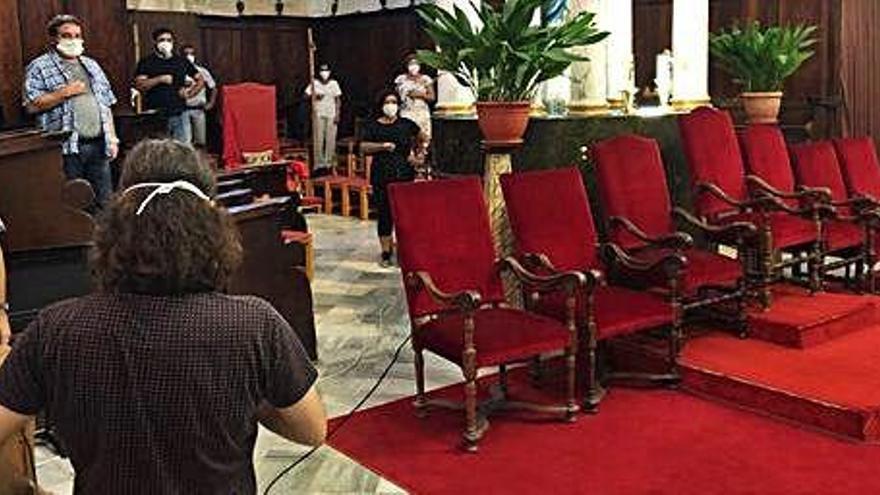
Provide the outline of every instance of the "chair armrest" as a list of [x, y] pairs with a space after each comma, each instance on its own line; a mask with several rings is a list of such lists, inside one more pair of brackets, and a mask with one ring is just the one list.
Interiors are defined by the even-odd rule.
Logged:
[[540, 292], [544, 292], [561, 289], [570, 295], [579, 287], [591, 290], [601, 282], [601, 273], [595, 270], [590, 270], [586, 272], [574, 271], [554, 271], [549, 275], [541, 275], [528, 271], [515, 257], [509, 256], [498, 261], [498, 269], [509, 269], [521, 283]]
[[798, 208], [794, 208], [786, 204], [779, 199], [763, 193], [760, 197], [762, 200], [761, 205], [767, 209], [781, 211], [794, 215], [803, 216], [811, 218], [834, 218], [836, 214], [835, 208], [829, 203], [821, 201], [808, 204]]
[[691, 236], [683, 232], [676, 232], [660, 237], [651, 237], [643, 231], [631, 221], [624, 217], [614, 216], [609, 218], [609, 223], [612, 228], [622, 227], [628, 232], [643, 242], [652, 246], [677, 250], [686, 249], [693, 245], [693, 240]]
[[712, 241], [732, 241], [738, 244], [743, 240], [757, 235], [757, 228], [752, 222], [738, 221], [722, 225], [713, 225], [703, 221], [680, 207], [676, 207], [673, 211], [674, 217], [701, 231]]
[[447, 293], [438, 288], [429, 274], [423, 271], [408, 273], [405, 278], [407, 284], [415, 288], [421, 287], [425, 289], [428, 293], [437, 303], [448, 306], [453, 306], [464, 312], [472, 312], [479, 308], [482, 299], [480, 294], [474, 290], [465, 290], [453, 293]]
[[796, 188], [798, 192], [803, 193], [807, 195], [812, 199], [816, 201], [831, 202], [831, 192], [829, 188], [825, 187], [814, 187], [810, 186], [800, 185]]
[[661, 274], [668, 278], [677, 278], [687, 264], [687, 259], [680, 253], [672, 252], [653, 260], [649, 260], [628, 254], [623, 248], [616, 244], [612, 243], [604, 243], [601, 247], [602, 254], [608, 264], [622, 269], [635, 274], [645, 276], [657, 273]]
[[735, 199], [730, 196], [714, 183], [700, 182], [695, 185], [695, 193], [698, 195], [707, 193], [726, 203], [739, 209], [744, 210], [750, 206], [749, 202], [740, 201]]
[[759, 192], [766, 193], [774, 197], [782, 199], [790, 199], [805, 200], [814, 199], [818, 200], [823, 191], [801, 186], [796, 191], [790, 192], [785, 192], [775, 188], [759, 177], [754, 175], [747, 175], [746, 178], [747, 185], [756, 188]]

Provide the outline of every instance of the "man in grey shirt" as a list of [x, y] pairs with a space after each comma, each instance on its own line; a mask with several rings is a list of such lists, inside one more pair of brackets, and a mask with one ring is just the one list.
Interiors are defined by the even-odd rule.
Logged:
[[86, 179], [92, 186], [99, 207], [107, 201], [112, 189], [109, 161], [117, 157], [119, 144], [110, 107], [117, 102], [104, 72], [94, 59], [83, 56], [82, 22], [74, 16], [58, 15], [49, 22], [47, 29], [50, 40], [50, 50], [31, 61], [27, 66], [23, 91], [24, 105], [28, 112], [37, 116], [38, 125], [47, 132], [70, 132], [69, 138], [62, 144], [65, 176], [69, 179]]
[[[188, 44], [183, 46], [183, 54], [202, 76], [204, 80], [204, 87], [186, 102], [187, 106], [185, 117], [189, 119], [192, 130], [192, 143], [198, 147], [206, 147], [206, 114], [214, 108], [216, 102], [217, 92], [216, 82], [209, 70], [200, 63], [196, 63], [196, 51], [193, 45]], [[187, 87], [196, 82], [191, 78], [187, 78]]]

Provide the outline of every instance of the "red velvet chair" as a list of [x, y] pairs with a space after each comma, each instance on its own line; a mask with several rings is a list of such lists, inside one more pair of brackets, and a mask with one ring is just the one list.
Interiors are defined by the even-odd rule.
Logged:
[[[389, 187], [389, 195], [396, 228], [400, 265], [403, 275], [412, 331], [417, 387], [416, 407], [420, 410], [430, 405], [443, 405], [443, 401], [428, 401], [425, 396], [423, 350], [427, 350], [460, 366], [465, 379], [465, 397], [466, 427], [464, 438], [467, 449], [474, 452], [487, 424], [485, 415], [497, 408], [521, 408], [561, 414], [572, 422], [578, 409], [575, 396], [575, 375], [577, 339], [574, 315], [575, 293], [587, 284], [587, 277], [578, 271], [541, 276], [528, 272], [514, 258], [497, 261], [488, 215], [479, 178], [475, 178], [395, 184]], [[564, 350], [567, 369], [567, 402], [556, 406], [506, 401], [506, 364], [532, 360], [536, 355]], [[499, 269], [510, 269], [522, 283], [539, 290], [564, 292], [568, 316], [565, 322], [505, 306]], [[498, 366], [500, 370], [500, 392], [487, 402], [477, 405], [477, 368]], [[432, 212], [430, 222], [426, 223], [424, 212]]]
[[850, 199], [833, 144], [829, 140], [796, 145], [791, 148], [791, 153], [794, 160], [794, 168], [799, 184], [805, 187], [825, 192], [830, 205], [835, 208], [835, 218], [826, 224], [825, 240], [828, 253], [844, 259], [825, 267], [831, 269], [855, 264], [855, 272], [861, 283], [859, 287], [873, 293], [874, 287], [873, 267], [875, 262], [874, 239], [880, 218], [871, 208], [861, 196]]
[[837, 139], [833, 141], [837, 156], [849, 194], [850, 198], [863, 198], [867, 204], [873, 207], [880, 207], [880, 167], [873, 139], [868, 137], [862, 138], [851, 138]]
[[[746, 174], [739, 145], [729, 113], [707, 107], [699, 107], [689, 114], [680, 116], [678, 121], [694, 193], [694, 204], [697, 214], [711, 225], [724, 225], [732, 222], [745, 221], [756, 224], [759, 234], [757, 250], [748, 250], [741, 254], [756, 258], [756, 265], [748, 275], [756, 277], [755, 283], [760, 286], [760, 299], [763, 306], [768, 307], [771, 301], [770, 285], [781, 277], [784, 268], [799, 266], [806, 262], [809, 268], [811, 287], [816, 288], [819, 284], [819, 262], [821, 258], [820, 223], [816, 209], [808, 208], [796, 209], [768, 193], [751, 194], [748, 186], [756, 180]], [[781, 258], [780, 249], [806, 249], [810, 255], [786, 260]]]
[[[825, 192], [815, 189], [803, 182], [797, 186], [786, 142], [780, 129], [773, 125], [751, 125], [741, 134], [741, 141], [747, 165], [752, 175], [750, 185], [760, 193], [770, 194], [793, 207], [804, 205], [815, 208], [821, 207], [820, 203], [828, 203], [824, 200]], [[829, 278], [834, 270], [844, 267], [848, 268], [854, 266], [858, 271], [860, 263], [864, 263], [862, 247], [864, 240], [861, 234], [863, 227], [853, 222], [859, 219], [847, 219], [829, 207], [822, 210], [822, 251], [823, 255], [819, 274], [821, 279]], [[829, 261], [829, 257], [834, 257], [837, 261]]]
[[684, 256], [687, 262], [674, 288], [666, 287], [663, 280], [654, 283], [668, 292], [685, 312], [710, 307], [717, 309], [719, 305], [733, 300], [737, 302], [733, 312], [716, 312], [717, 316], [724, 316], [726, 320], [734, 322], [741, 337], [747, 334], [745, 299], [747, 295], [743, 262], [707, 249], [694, 247], [691, 236], [677, 230], [679, 222], [687, 231], [698, 232], [714, 244], [724, 243], [734, 245], [742, 253], [755, 238], [757, 230], [753, 223], [735, 222], [719, 226], [709, 225], [682, 209], [672, 207], [667, 187], [665, 173], [658, 145], [655, 140], [633, 135], [623, 135], [596, 143], [592, 148], [603, 212], [608, 219], [607, 229], [610, 240], [625, 249], [647, 258], [661, 256], [671, 251]]
[[[535, 268], [553, 273], [557, 270], [574, 270], [592, 274], [598, 280], [606, 267], [636, 276], [644, 276], [660, 273], [668, 279], [677, 278], [684, 259], [675, 253], [651, 261], [628, 256], [622, 247], [609, 243], [603, 247], [608, 263], [600, 262], [600, 250], [587, 196], [580, 172], [573, 168], [502, 175], [501, 183], [518, 257]], [[668, 374], [645, 376], [648, 378], [673, 384], [679, 379], [676, 364], [680, 335], [680, 308], [674, 300], [668, 302], [661, 296], [617, 286], [592, 284], [579, 296], [576, 315], [581, 331], [579, 361], [583, 370], [582, 377], [585, 387], [584, 408], [593, 413], [605, 392], [599, 382], [596, 351], [599, 342], [616, 336], [663, 327], [668, 327]], [[533, 310], [559, 318], [566, 314], [558, 296], [526, 290], [526, 301]]]
[[251, 83], [242, 83], [233, 85], [224, 85], [221, 91], [223, 116], [223, 161], [226, 169], [235, 169], [246, 164], [245, 154], [271, 153], [271, 161], [280, 160], [280, 146], [277, 132], [276, 111], [276, 90], [274, 86]]

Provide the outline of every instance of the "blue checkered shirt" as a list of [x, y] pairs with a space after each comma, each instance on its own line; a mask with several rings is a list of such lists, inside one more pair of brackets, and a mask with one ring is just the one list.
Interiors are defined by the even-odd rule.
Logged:
[[[72, 81], [71, 75], [67, 73], [65, 63], [55, 50], [51, 50], [31, 61], [26, 70], [23, 92], [23, 104], [28, 105], [41, 96], [58, 90]], [[101, 120], [108, 156], [110, 155], [110, 146], [113, 138], [111, 106], [117, 101], [107, 77], [97, 62], [90, 58], [81, 55], [80, 60], [89, 76], [91, 88], [100, 108]], [[75, 117], [72, 102], [68, 99], [56, 106], [37, 115], [38, 125], [46, 132], [63, 131], [70, 131], [72, 135], [63, 143], [62, 150], [64, 154], [79, 154], [79, 136], [75, 130], [74, 121]]]

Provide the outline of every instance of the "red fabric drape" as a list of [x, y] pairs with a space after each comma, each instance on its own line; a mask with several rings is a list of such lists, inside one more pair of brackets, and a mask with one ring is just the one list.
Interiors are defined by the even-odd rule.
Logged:
[[276, 87], [254, 83], [243, 83], [234, 85], [225, 85], [222, 89], [223, 125], [223, 161], [227, 169], [236, 168], [243, 162], [242, 152], [263, 152], [271, 149], [274, 153], [275, 159], [279, 157], [279, 143], [277, 135], [276, 108]]
[[842, 125], [845, 136], [871, 136], [879, 143], [880, 137], [880, 35], [876, 29], [880, 24], [880, 3], [876, 0], [847, 0], [842, 2], [841, 49], [840, 75], [845, 107]]

